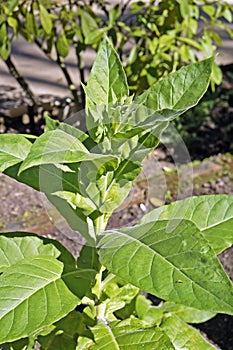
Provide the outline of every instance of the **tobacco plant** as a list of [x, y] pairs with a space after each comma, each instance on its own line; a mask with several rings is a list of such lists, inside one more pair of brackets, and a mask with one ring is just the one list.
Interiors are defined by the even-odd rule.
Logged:
[[[34, 43], [46, 57], [57, 65], [64, 78], [73, 100], [77, 106], [84, 105], [85, 96], [78, 80], [71, 75], [67, 66], [67, 57], [73, 49], [79, 80], [85, 81], [85, 71], [87, 67], [84, 54], [90, 46], [96, 51], [104, 34], [108, 34], [120, 56], [124, 58], [125, 71], [128, 79], [130, 91], [138, 94], [152, 85], [156, 81], [186, 64], [196, 62], [202, 57], [207, 57], [216, 53], [216, 46], [221, 46], [222, 42], [219, 31], [232, 38], [233, 33], [229, 25], [232, 21], [232, 13], [233, 7], [228, 1], [222, 0], [215, 2], [208, 0], [182, 0], [119, 1], [79, 0], [60, 1], [54, 0], [1, 0], [0, 5], [0, 56], [6, 64], [10, 72], [24, 90], [33, 105], [39, 103], [21, 73], [17, 68], [17, 61], [12, 52], [11, 48], [20, 35], [30, 43]], [[222, 79], [221, 69], [214, 63], [211, 78], [212, 88], [216, 84], [220, 84]], [[77, 92], [81, 90], [81, 95]]]
[[[143, 158], [157, 146], [161, 134], [171, 120], [196, 104], [205, 92], [209, 83], [213, 58], [184, 67], [156, 83], [134, 100], [129, 94], [127, 80], [118, 55], [107, 38], [101, 44], [87, 84], [84, 88], [86, 96], [86, 131], [81, 130], [47, 117], [45, 132], [40, 137], [18, 134], [5, 134], [0, 136], [0, 171], [11, 177], [44, 193], [63, 215], [73, 230], [79, 231], [86, 241], [77, 260], [57, 241], [22, 232], [1, 233], [0, 238], [0, 342], [2, 349], [33, 349], [39, 341], [41, 349], [176, 349], [214, 349], [213, 345], [207, 342], [189, 323], [198, 323], [209, 319], [217, 313], [233, 314], [233, 293], [232, 284], [216, 256], [232, 244], [233, 197], [226, 195], [191, 197], [154, 210], [144, 216], [140, 223], [132, 227], [106, 229], [108, 219], [128, 195], [133, 181], [141, 171]], [[145, 293], [150, 293], [164, 301], [155, 306], [146, 298]]]

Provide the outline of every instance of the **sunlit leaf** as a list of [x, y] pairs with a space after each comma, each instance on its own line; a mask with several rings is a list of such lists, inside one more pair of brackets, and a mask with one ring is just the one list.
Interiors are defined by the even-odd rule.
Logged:
[[34, 333], [40, 329], [49, 325], [63, 317], [75, 307], [79, 299], [71, 293], [62, 279], [63, 264], [51, 256], [33, 256], [35, 257], [26, 258], [8, 268], [0, 277], [0, 343], [9, 342], [25, 337]]
[[0, 172], [2, 172], [8, 168], [23, 161], [27, 156], [30, 150], [32, 145], [30, 141], [25, 138], [24, 136], [15, 134], [3, 134], [1, 135], [0, 136]]
[[39, 12], [42, 26], [47, 35], [51, 34], [52, 29], [53, 25], [52, 21], [51, 16], [46, 8], [41, 4], [39, 6]]
[[170, 339], [175, 349], [178, 350], [182, 349], [189, 350], [212, 350], [216, 348], [205, 340], [198, 331], [184, 322], [176, 316], [172, 316], [165, 318], [163, 322], [160, 327], [166, 334]]
[[170, 74], [162, 80], [155, 83], [150, 88], [137, 98], [135, 99], [135, 103], [142, 104], [153, 110], [158, 111], [167, 119], [174, 118], [176, 111], [180, 114], [184, 112], [188, 109], [196, 105], [206, 91], [209, 84], [210, 77], [213, 61], [213, 57], [208, 59], [204, 60], [182, 68], [174, 73]]
[[219, 254], [225, 249], [231, 246], [233, 242], [233, 232], [232, 228], [233, 224], [233, 195], [204, 195], [206, 196], [191, 197], [183, 200], [177, 201], [171, 204], [153, 210], [144, 216], [140, 222], [144, 223], [157, 220], [170, 219], [187, 219], [193, 222], [200, 230], [216, 253]]
[[100, 324], [90, 329], [94, 335], [94, 339], [95, 341], [91, 349], [100, 350], [98, 349], [109, 350], [129, 350], [140, 349], [140, 348], [149, 350], [153, 349], [158, 350], [170, 350], [174, 349], [174, 348], [166, 334], [161, 331], [158, 327], [150, 328], [140, 329], [140, 323], [134, 325], [131, 319], [120, 322], [118, 321], [107, 324]]
[[233, 287], [228, 277], [207, 241], [199, 230], [191, 221], [183, 220], [162, 220], [147, 223], [130, 228], [125, 228], [112, 231], [106, 231], [102, 237], [100, 237], [98, 246], [101, 263], [106, 266], [108, 270], [145, 291], [154, 294], [162, 299], [171, 301], [204, 310], [233, 314]]

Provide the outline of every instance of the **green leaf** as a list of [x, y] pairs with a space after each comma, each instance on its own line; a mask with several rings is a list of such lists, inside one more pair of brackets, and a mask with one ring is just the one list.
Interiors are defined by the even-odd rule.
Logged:
[[152, 305], [152, 302], [143, 295], [138, 295], [136, 300], [135, 309], [138, 317], [146, 322], [151, 326], [155, 325], [159, 325], [164, 316], [169, 316], [173, 315], [177, 316], [184, 321], [188, 323], [199, 323], [204, 322], [214, 317], [216, 313], [204, 310], [200, 310], [190, 307], [170, 302], [162, 302], [157, 306]]
[[59, 33], [58, 36], [56, 44], [56, 46], [58, 54], [62, 57], [66, 57], [69, 53], [69, 45], [65, 34], [63, 31]]
[[32, 146], [30, 151], [27, 157], [22, 164], [19, 170], [19, 174], [25, 170], [31, 167], [38, 166], [45, 164], [52, 164], [57, 165], [65, 163], [74, 163], [88, 160], [99, 162], [106, 162], [110, 159], [117, 159], [113, 156], [105, 156], [100, 154], [96, 154], [90, 153], [82, 143], [75, 137], [61, 130], [57, 129], [58, 130], [49, 131], [43, 134], [36, 140]]
[[0, 272], [4, 271], [7, 268], [15, 264], [21, 260], [27, 257], [37, 256], [42, 255], [52, 256], [56, 258], [60, 255], [60, 251], [53, 245], [50, 243], [48, 241], [46, 245], [43, 239], [35, 235], [29, 235], [28, 233], [16, 232], [13, 233], [1, 234], [0, 237]]
[[210, 18], [214, 16], [215, 12], [216, 11], [214, 6], [209, 4], [210, 5], [204, 5], [202, 8], [203, 10]]
[[17, 36], [18, 24], [18, 20], [14, 17], [12, 16], [11, 18], [10, 15], [7, 19], [8, 25], [13, 28], [13, 29], [15, 36]]
[[107, 32], [108, 28], [107, 27], [103, 28], [99, 28], [94, 18], [88, 12], [84, 11], [81, 15], [81, 25], [85, 40], [85, 44], [94, 44], [99, 42], [103, 35], [103, 34]]
[[166, 317], [160, 327], [170, 339], [176, 350], [184, 349], [187, 350], [212, 350], [216, 348], [205, 340], [198, 331], [184, 322], [178, 317], [174, 316]]
[[192, 222], [185, 220], [163, 220], [136, 226], [132, 228], [126, 228], [113, 231], [105, 231], [104, 235], [100, 238], [98, 244], [100, 261], [108, 270], [145, 291], [156, 295], [162, 299], [197, 308], [214, 312], [233, 314], [233, 290], [232, 285], [215, 254], [199, 230]]
[[92, 269], [87, 269], [89, 268], [82, 269], [78, 268], [63, 275], [63, 280], [66, 284], [71, 292], [75, 295], [80, 299], [82, 299], [87, 293], [87, 292], [91, 290], [91, 287], [93, 287], [95, 282], [95, 278], [97, 271]]
[[140, 322], [134, 324], [133, 320], [127, 319], [129, 320], [119, 321], [113, 322], [109, 324], [100, 324], [90, 329], [94, 335], [95, 342], [91, 348], [91, 349], [96, 350], [100, 349], [107, 350], [131, 350], [140, 349], [140, 348], [149, 350], [153, 349], [162, 350], [170, 350], [174, 349], [174, 348], [165, 333], [163, 333], [158, 327], [152, 328], [140, 328]]
[[47, 35], [50, 35], [52, 31], [53, 25], [52, 21], [51, 16], [45, 7], [41, 4], [39, 4], [39, 11], [41, 23], [44, 30]]
[[232, 229], [233, 221], [233, 195], [204, 195], [206, 196], [190, 197], [156, 209], [151, 211], [142, 218], [141, 223], [146, 223], [157, 220], [170, 219], [186, 219], [192, 221], [200, 230], [216, 253], [218, 254], [233, 244], [233, 233]]
[[8, 1], [7, 5], [9, 13], [13, 13], [12, 12], [18, 4], [19, 2], [19, 0], [11, 0], [9, 1]]
[[[104, 128], [104, 124], [108, 124], [108, 115], [104, 116], [108, 111], [108, 105], [111, 104], [120, 103], [129, 94], [126, 76], [119, 58], [116, 52], [113, 48], [108, 39], [105, 39], [100, 47], [95, 61], [93, 65], [87, 85], [85, 88], [86, 96], [86, 109], [87, 117], [86, 115], [87, 127], [91, 135], [95, 139], [97, 139]], [[97, 131], [94, 129], [97, 128]]]
[[31, 35], [35, 37], [36, 38], [38, 34], [38, 30], [37, 23], [36, 19], [33, 13], [29, 12], [26, 13], [25, 22], [25, 28], [27, 32], [27, 37], [29, 42], [33, 42], [33, 38], [32, 40]]
[[32, 145], [30, 141], [28, 141], [25, 137], [21, 135], [9, 134], [2, 134], [0, 137], [0, 172], [2, 172], [13, 165], [14, 165], [21, 162], [26, 158], [30, 150]]
[[77, 265], [80, 269], [84, 269], [84, 268], [88, 269], [93, 269], [97, 271], [99, 271], [99, 270], [101, 266], [99, 262], [98, 253], [96, 248], [88, 245], [84, 245], [81, 250], [77, 261]]
[[45, 132], [50, 131], [57, 130], [57, 129], [61, 130], [70, 135], [76, 137], [79, 141], [84, 142], [87, 138], [88, 140], [88, 135], [86, 134], [82, 131], [77, 128], [70, 125], [66, 123], [60, 122], [51, 118], [48, 116], [46, 116], [45, 119], [46, 121]]
[[89, 227], [88, 226], [86, 217], [77, 209], [75, 210], [63, 199], [59, 198], [59, 197], [47, 194], [48, 199], [57, 209], [66, 220], [72, 230], [77, 231], [84, 237], [91, 246], [95, 246], [95, 237], [90, 235]]
[[[67, 276], [74, 275], [74, 273], [77, 273], [76, 262], [72, 254], [58, 241], [38, 236], [32, 233], [16, 232], [12, 232], [8, 233], [2, 233], [0, 236], [0, 273], [25, 258], [44, 255], [49, 256], [55, 257], [64, 264], [64, 268], [63, 275], [67, 274], [66, 277], [68, 281]], [[79, 290], [80, 296], [85, 287], [80, 282], [81, 286]], [[91, 279], [90, 276], [93, 275], [91, 271], [86, 279]], [[79, 270], [81, 276], [83, 271]], [[78, 276], [75, 276], [77, 282]]]
[[77, 331], [80, 326], [80, 314], [74, 310], [73, 312], [69, 313], [66, 317], [57, 322], [54, 326], [55, 326], [54, 330], [49, 334], [44, 336], [39, 336], [38, 340], [41, 346], [40, 350], [47, 350], [45, 349], [54, 350], [75, 350], [77, 342]]
[[186, 66], [175, 72], [170, 74], [162, 80], [155, 83], [145, 92], [137, 98], [135, 99], [135, 103], [142, 104], [155, 111], [158, 111], [167, 118], [173, 118], [176, 112], [180, 114], [184, 112], [188, 109], [196, 105], [206, 91], [209, 84], [212, 66], [214, 58], [211, 58]]
[[13, 341], [31, 335], [40, 329], [49, 325], [63, 317], [77, 305], [79, 299], [71, 293], [62, 279], [63, 264], [51, 256], [33, 256], [35, 257], [26, 258], [8, 268], [0, 277], [0, 343]]
[[170, 315], [175, 315], [184, 321], [188, 323], [200, 323], [205, 322], [212, 318], [217, 314], [209, 311], [201, 310], [200, 310], [190, 307], [169, 302], [165, 302], [161, 307], [164, 311], [166, 313]]

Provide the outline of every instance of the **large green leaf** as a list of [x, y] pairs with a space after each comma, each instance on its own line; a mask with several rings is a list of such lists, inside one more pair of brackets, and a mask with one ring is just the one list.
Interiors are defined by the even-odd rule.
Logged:
[[91, 329], [94, 335], [94, 342], [90, 349], [97, 350], [126, 350], [145, 349], [152, 350], [150, 349], [163, 350], [170, 350], [174, 349], [174, 348], [166, 334], [162, 332], [159, 328], [140, 328], [140, 322], [135, 320], [135, 324], [133, 320], [127, 319], [129, 320], [119, 321], [113, 322], [109, 324], [101, 324], [97, 325]]
[[48, 256], [52, 256], [56, 258], [64, 264], [63, 274], [70, 272], [74, 272], [76, 269], [76, 261], [72, 254], [62, 245], [59, 241], [39, 236], [33, 233], [23, 232], [9, 232], [7, 233], [1, 233], [0, 238], [0, 270], [1, 272], [25, 258], [30, 257], [44, 255]]
[[52, 256], [56, 258], [60, 255], [60, 251], [52, 244], [48, 242], [46, 245], [42, 238], [35, 235], [30, 235], [25, 233], [21, 233], [13, 232], [15, 233], [1, 234], [0, 237], [0, 272], [4, 271], [7, 268], [15, 264], [19, 261], [27, 257], [37, 256], [42, 255]]
[[51, 256], [33, 256], [35, 257], [26, 258], [8, 268], [0, 277], [0, 343], [9, 342], [28, 336], [62, 318], [76, 306], [80, 299], [71, 293], [62, 279], [63, 264]]
[[176, 350], [212, 350], [216, 348], [205, 340], [198, 331], [183, 321], [178, 317], [173, 315], [169, 317], [165, 317], [160, 327], [170, 339]]
[[140, 288], [141, 289], [156, 295], [160, 298], [200, 309], [224, 313], [233, 314], [233, 289], [230, 281], [210, 246], [199, 230], [192, 222], [185, 220], [162, 220], [145, 224], [131, 228], [127, 228], [111, 231], [106, 231], [100, 239], [98, 244], [101, 263], [108, 268], [108, 270]]
[[167, 118], [171, 114], [175, 115], [176, 111], [180, 114], [197, 104], [200, 99], [206, 91], [209, 84], [210, 77], [214, 58], [209, 58], [202, 61], [183, 67], [179, 70], [169, 75], [162, 80], [155, 83], [150, 88], [137, 98], [135, 99], [135, 103], [142, 104], [155, 111], [158, 111]]
[[31, 167], [40, 165], [45, 164], [54, 164], [71, 163], [78, 162], [86, 160], [92, 160], [97, 159], [102, 156], [89, 153], [85, 146], [75, 137], [61, 130], [57, 129], [58, 130], [49, 131], [41, 135], [35, 142], [32, 146], [30, 152], [27, 157], [22, 164], [20, 168], [20, 172], [21, 172]]
[[124, 101], [124, 99], [129, 95], [126, 76], [119, 58], [116, 52], [113, 48], [108, 39], [106, 38], [101, 45], [91, 71], [85, 91], [86, 93], [86, 114], [87, 112], [86, 121], [88, 130], [93, 139], [100, 140], [105, 131], [106, 125], [108, 126], [114, 120], [110, 120], [108, 113], [109, 105], [118, 104]]
[[167, 219], [187, 219], [193, 222], [200, 230], [217, 254], [221, 253], [225, 249], [231, 246], [233, 242], [233, 195], [210, 195], [204, 196], [192, 197], [178, 201], [151, 211], [142, 218], [141, 223], [146, 223], [151, 221]]
[[2, 134], [4, 135], [0, 135], [0, 172], [2, 172], [8, 168], [23, 161], [27, 156], [30, 151], [32, 145], [30, 141], [26, 139], [23, 135], [7, 134]]

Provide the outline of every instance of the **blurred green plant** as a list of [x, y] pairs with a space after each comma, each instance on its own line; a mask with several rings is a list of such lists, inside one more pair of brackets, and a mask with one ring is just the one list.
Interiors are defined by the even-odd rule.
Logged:
[[[108, 1], [90, 0], [69, 1], [27, 0], [3, 0], [0, 4], [0, 55], [7, 65], [10, 72], [18, 81], [31, 100], [35, 104], [35, 98], [31, 90], [13, 62], [11, 53], [12, 41], [17, 40], [20, 33], [28, 42], [36, 44], [46, 56], [57, 64], [63, 73], [69, 89], [76, 104], [84, 106], [85, 95], [81, 86], [80, 81], [84, 83], [86, 79], [84, 72], [85, 63], [82, 57], [88, 46], [97, 51], [101, 39], [106, 32], [109, 36], [123, 61], [131, 92], [137, 95], [144, 91], [154, 82], [185, 64], [195, 62], [201, 58], [216, 54], [216, 45], [221, 46], [222, 40], [216, 29], [224, 30], [232, 39], [233, 33], [227, 24], [232, 22], [232, 6], [227, 1], [191, 0], [131, 1], [119, 1], [112, 4]], [[79, 82], [71, 76], [65, 62], [72, 48], [74, 49], [77, 63], [77, 68], [79, 75]], [[212, 87], [221, 82], [222, 76], [221, 71], [215, 63], [211, 79]], [[77, 92], [81, 90], [81, 95]]]

